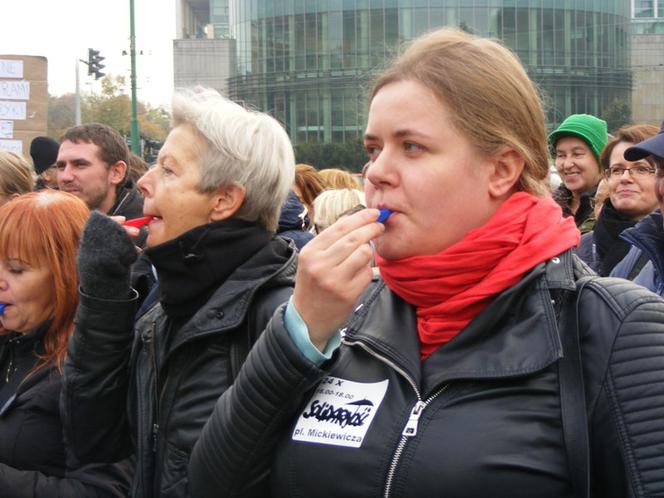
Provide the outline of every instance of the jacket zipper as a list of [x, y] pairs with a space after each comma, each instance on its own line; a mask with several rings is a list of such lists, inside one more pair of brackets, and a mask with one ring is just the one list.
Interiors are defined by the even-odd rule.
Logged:
[[402, 432], [401, 439], [394, 453], [392, 461], [389, 469], [384, 491], [384, 498], [390, 498], [394, 478], [399, 462], [408, 440], [417, 434], [418, 423], [421, 415], [425, 408], [443, 392], [447, 389], [448, 385], [446, 384], [426, 400], [422, 401], [418, 395], [418, 401], [412, 409], [408, 420]]
[[[137, 422], [138, 437], [137, 442], [138, 447], [136, 464], [137, 470], [135, 478], [132, 484], [132, 491], [131, 496], [150, 496], [146, 481], [144, 480], [146, 463], [144, 458], [145, 452], [148, 448], [144, 447], [145, 442], [151, 451], [152, 449], [152, 444], [146, 442], [145, 436], [147, 436], [145, 430], [150, 428], [144, 426], [141, 422], [144, 413], [151, 409], [145, 403], [145, 398], [141, 396], [137, 396], [138, 415]], [[144, 346], [142, 350], [143, 354], [150, 356], [149, 360], [151, 360], [153, 355], [152, 334], [143, 332], [141, 334], [141, 340]], [[136, 379], [137, 385], [143, 385], [147, 379], [144, 371], [139, 367], [136, 371], [137, 378]], [[153, 330], [156, 324], [153, 320], [152, 324]]]
[[391, 492], [394, 479], [402, 454], [409, 439], [416, 436], [418, 427], [419, 420], [425, 408], [434, 400], [448, 388], [448, 384], [444, 385], [437, 391], [424, 401], [414, 380], [402, 369], [391, 360], [373, 351], [370, 346], [360, 341], [350, 341], [344, 338], [342, 342], [349, 346], [359, 346], [372, 356], [385, 363], [407, 380], [413, 389], [417, 397], [417, 401], [411, 410], [408, 420], [402, 432], [401, 438], [392, 458], [386, 479], [383, 497], [389, 498]]
[[158, 387], [159, 383], [159, 377], [156, 358], [156, 322], [152, 322], [151, 339], [151, 358], [154, 375], [155, 392], [153, 394], [154, 398], [153, 405], [154, 411], [152, 423], [152, 452], [156, 454], [157, 448], [159, 426], [158, 421], [160, 412]]

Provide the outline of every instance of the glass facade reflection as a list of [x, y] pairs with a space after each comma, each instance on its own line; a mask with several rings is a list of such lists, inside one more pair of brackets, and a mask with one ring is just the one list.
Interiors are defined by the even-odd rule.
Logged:
[[500, 38], [516, 52], [544, 93], [547, 103], [549, 125], [554, 126], [569, 114], [585, 112], [598, 115], [616, 96], [629, 101], [631, 81], [629, 63], [630, 4], [621, 0], [230, 0], [232, 35], [237, 39], [237, 74], [229, 82], [230, 96], [272, 114], [286, 125], [294, 142], [342, 142], [361, 138], [366, 118], [366, 93], [372, 77], [397, 51], [401, 43], [437, 27], [456, 26], [480, 35]]
[[664, 0], [632, 0], [632, 5], [633, 21], [632, 25], [634, 34], [664, 34]]
[[229, 0], [210, 0], [209, 8], [210, 12], [210, 23], [212, 26], [213, 31], [212, 36], [214, 38], [228, 38], [230, 33]]

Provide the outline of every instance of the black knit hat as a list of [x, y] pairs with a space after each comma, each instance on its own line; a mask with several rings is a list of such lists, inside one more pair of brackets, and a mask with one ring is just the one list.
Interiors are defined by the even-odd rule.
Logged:
[[33, 160], [35, 171], [39, 175], [55, 164], [59, 149], [59, 145], [57, 142], [50, 138], [42, 136], [38, 136], [31, 142], [30, 149], [30, 154]]

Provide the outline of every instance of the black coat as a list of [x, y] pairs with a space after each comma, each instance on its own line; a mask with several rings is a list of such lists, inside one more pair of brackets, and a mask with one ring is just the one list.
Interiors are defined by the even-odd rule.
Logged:
[[[65, 367], [65, 390], [63, 404], [67, 419], [66, 432], [78, 457], [87, 462], [111, 461], [132, 453], [136, 454], [136, 473], [131, 496], [135, 498], [159, 497], [168, 498], [189, 496], [187, 469], [190, 452], [217, 400], [231, 384], [250, 347], [265, 327], [274, 310], [290, 297], [294, 280], [296, 257], [295, 247], [276, 237], [229, 276], [198, 311], [173, 335], [168, 343], [164, 340], [167, 318], [160, 303], [153, 304], [134, 324], [135, 300], [107, 301], [82, 294], [76, 321], [76, 331], [69, 345], [69, 355]], [[276, 262], [273, 254], [280, 254]], [[152, 302], [149, 295], [145, 304]]]
[[[347, 325], [338, 355], [320, 369], [305, 359], [284, 329], [282, 316], [277, 314], [250, 354], [232, 390], [223, 395], [192, 453], [189, 476], [192, 495], [198, 498], [226, 496], [408, 497], [443, 496], [453, 498], [573, 497], [570, 467], [583, 460], [573, 459], [565, 441], [580, 441], [584, 438], [566, 438], [587, 412], [589, 443], [582, 455], [590, 455], [589, 481], [592, 497], [613, 498], [659, 495], [664, 487], [663, 447], [664, 441], [664, 302], [655, 295], [624, 280], [595, 278], [580, 293], [576, 284], [586, 271], [569, 252], [535, 268], [517, 285], [503, 293], [451, 341], [420, 362], [415, 310], [379, 282], [368, 291]], [[571, 383], [586, 390], [578, 399], [581, 417], [563, 416], [572, 404], [561, 402], [562, 364], [574, 359], [574, 351], [561, 348], [573, 333], [578, 294], [580, 356], [583, 372]]]
[[107, 214], [110, 216], [123, 216], [129, 219], [139, 218], [143, 216], [143, 206], [144, 200], [142, 195], [139, 190], [135, 187], [131, 181], [127, 181], [123, 186], [119, 187], [116, 193], [116, 200], [112, 208]]
[[[139, 190], [135, 187], [131, 181], [127, 181], [123, 186], [119, 187], [116, 193], [116, 201], [108, 213], [109, 216], [123, 216], [128, 220], [142, 217], [144, 200], [142, 195]], [[143, 248], [147, 237], [147, 230], [143, 227], [138, 236], [134, 238], [134, 243], [139, 247]]]
[[74, 458], [69, 447], [65, 444], [59, 410], [59, 401], [62, 383], [61, 374], [55, 366], [50, 365], [26, 376], [36, 362], [35, 349], [41, 350], [39, 341], [43, 333], [38, 338], [8, 334], [0, 337], [0, 371], [5, 382], [8, 367], [11, 375], [16, 374], [20, 376], [11, 392], [7, 392], [6, 400], [0, 414], [0, 496], [14, 498], [111, 497], [118, 498], [127, 496], [132, 474], [130, 461], [125, 461], [118, 464], [82, 465]]
[[565, 187], [564, 183], [560, 183], [562, 184], [552, 193], [552, 197], [561, 208], [565, 217], [573, 216], [576, 225], [583, 235], [594, 228], [595, 218], [593, 206], [591, 200], [596, 195], [597, 185], [589, 191], [582, 194], [580, 200], [580, 204], [575, 214], [572, 213], [570, 207], [573, 200], [573, 195], [571, 191]]

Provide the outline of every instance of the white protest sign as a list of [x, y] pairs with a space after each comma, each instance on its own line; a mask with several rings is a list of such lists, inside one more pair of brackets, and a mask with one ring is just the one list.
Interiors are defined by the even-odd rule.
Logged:
[[27, 106], [25, 102], [0, 101], [0, 119], [9, 120], [25, 120], [27, 116]]
[[13, 121], [5, 120], [0, 120], [0, 139], [5, 138], [13, 138]]
[[8, 151], [13, 152], [21, 156], [22, 156], [23, 152], [22, 147], [22, 140], [0, 140], [0, 148]]
[[324, 378], [318, 386], [299, 418], [292, 435], [292, 440], [321, 444], [348, 447], [359, 448], [386, 393], [388, 386], [389, 380], [373, 383], [361, 383], [329, 376]]
[[30, 96], [30, 82], [23, 80], [0, 80], [0, 99], [21, 100], [29, 100]]
[[0, 78], [23, 78], [23, 70], [24, 68], [22, 60], [14, 60], [0, 59]]

